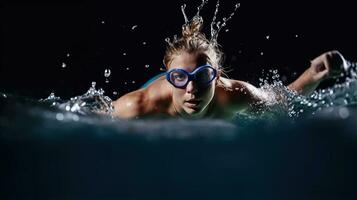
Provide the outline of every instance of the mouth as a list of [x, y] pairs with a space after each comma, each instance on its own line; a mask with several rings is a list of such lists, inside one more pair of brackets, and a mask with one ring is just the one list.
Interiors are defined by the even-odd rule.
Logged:
[[188, 100], [184, 102], [185, 105], [190, 108], [197, 108], [201, 102], [201, 100], [193, 99], [189, 100]]

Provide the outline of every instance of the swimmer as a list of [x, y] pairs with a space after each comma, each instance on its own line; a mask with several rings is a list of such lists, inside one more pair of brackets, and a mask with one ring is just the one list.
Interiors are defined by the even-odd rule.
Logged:
[[[163, 117], [177, 117], [193, 119], [207, 118], [217, 118], [230, 119], [238, 113], [248, 113], [256, 107], [265, 102], [280, 99], [273, 95], [244, 81], [229, 79], [224, 77], [224, 72], [222, 66], [223, 58], [223, 54], [218, 44], [210, 42], [201, 31], [203, 22], [200, 20], [196, 21], [192, 21], [188, 24], [184, 25], [182, 29], [182, 37], [175, 40], [167, 46], [163, 61], [167, 71], [162, 75], [158, 76], [145, 87], [129, 93], [122, 96], [113, 102], [114, 109], [113, 116], [122, 119], [142, 118], [158, 116]], [[314, 91], [322, 81], [339, 75], [343, 70], [338, 62], [341, 55], [338, 51], [329, 51], [312, 60], [310, 65], [303, 74], [299, 76], [296, 80], [287, 86], [291, 90], [302, 95], [307, 95]]]

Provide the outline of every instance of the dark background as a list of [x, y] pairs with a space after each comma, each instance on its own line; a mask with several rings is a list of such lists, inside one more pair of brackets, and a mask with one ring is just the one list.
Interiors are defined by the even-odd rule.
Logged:
[[[45, 98], [52, 92], [61, 97], [66, 98], [85, 93], [93, 81], [97, 82], [97, 86], [103, 88], [108, 96], [114, 99], [130, 91], [137, 89], [151, 77], [160, 72], [166, 43], [164, 39], [180, 33], [181, 27], [184, 21], [180, 8], [183, 3], [187, 4], [187, 14], [190, 19], [195, 13], [200, 1], [189, 1], [150, 1], [84, 2], [74, 2], [56, 1], [51, 3], [43, 1], [20, 2], [20, 1], [3, 2], [1, 8], [1, 51], [0, 91], [38, 98]], [[221, 31], [219, 41], [226, 55], [225, 67], [231, 69], [229, 77], [248, 81], [256, 85], [263, 69], [279, 69], [281, 75], [285, 75], [284, 82], [289, 83], [308, 67], [308, 62], [325, 51], [337, 49], [348, 59], [357, 60], [355, 49], [357, 42], [357, 13], [353, 3], [338, 1], [333, 2], [323, 1], [269, 1], [245, 0], [240, 2], [241, 6], [227, 26], [229, 32]], [[211, 22], [216, 1], [210, 0], [201, 12], [206, 25], [206, 36], [210, 35], [208, 27]], [[230, 14], [236, 1], [226, 0], [221, 2], [218, 19]], [[105, 84], [104, 69], [111, 69], [110, 82]], [[67, 64], [65, 68], [61, 67], [63, 63]], [[132, 30], [133, 25], [138, 26]], [[115, 90], [119, 95], [114, 95]], [[265, 37], [269, 34], [269, 40]]]

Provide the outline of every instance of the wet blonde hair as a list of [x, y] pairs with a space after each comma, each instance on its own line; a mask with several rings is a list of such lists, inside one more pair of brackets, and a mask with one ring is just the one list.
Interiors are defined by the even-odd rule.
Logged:
[[199, 16], [195, 16], [190, 22], [182, 26], [182, 37], [177, 39], [176, 36], [172, 42], [168, 41], [168, 45], [166, 49], [163, 61], [167, 69], [175, 56], [179, 55], [183, 52], [192, 53], [200, 53], [206, 56], [208, 63], [217, 70], [219, 75], [225, 74], [222, 66], [224, 59], [224, 55], [220, 48], [219, 44], [215, 41], [211, 41], [207, 39], [205, 35], [201, 31], [203, 24], [203, 19]]

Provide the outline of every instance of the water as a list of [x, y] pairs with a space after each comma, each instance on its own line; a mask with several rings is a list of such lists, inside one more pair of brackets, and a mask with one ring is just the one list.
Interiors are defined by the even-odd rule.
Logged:
[[216, 43], [217, 43], [218, 35], [221, 29], [226, 26], [227, 22], [233, 17], [236, 11], [240, 6], [240, 3], [235, 4], [233, 12], [228, 17], [224, 17], [222, 18], [222, 22], [220, 21], [216, 21], [216, 17], [218, 12], [219, 4], [219, 0], [218, 0], [216, 5], [216, 9], [214, 15], [211, 25], [211, 42]]
[[[234, 6], [234, 9], [232, 13], [227, 17], [223, 17], [221, 21], [217, 21], [218, 7], [219, 9], [220, 2], [221, 1], [217, 0], [216, 7], [212, 21], [210, 25], [211, 31], [210, 36], [211, 34], [210, 42], [212, 45], [216, 45], [218, 43], [217, 38], [218, 40], [219, 31], [226, 26], [228, 21], [231, 20], [234, 15], [236, 11], [240, 6], [240, 3], [236, 3]], [[185, 24], [184, 22], [183, 27], [186, 26], [195, 21], [200, 22], [198, 21], [202, 21], [202, 17], [200, 16], [200, 12], [203, 8], [208, 2], [208, 0], [202, 0], [200, 5], [197, 8], [197, 13], [190, 20], [187, 16], [186, 11], [185, 13], [186, 3], [181, 6], [182, 15], [183, 13]], [[171, 45], [177, 40], [177, 37], [174, 37], [173, 42], [168, 36], [166, 39], [165, 37], [165, 42]], [[225, 33], [229, 31], [229, 29], [225, 29]]]
[[251, 115], [237, 115], [233, 120], [204, 119], [198, 120], [172, 119], [151, 119], [123, 120], [112, 118], [110, 114], [113, 110], [112, 101], [102, 89], [97, 89], [95, 81], [84, 94], [64, 100], [53, 93], [41, 100], [0, 93], [0, 154], [2, 161], [0, 168], [0, 192], [5, 199], [155, 199], [282, 199], [332, 199], [336, 196], [340, 199], [353, 199], [357, 197], [354, 186], [357, 175], [356, 171], [357, 135], [357, 80], [355, 71], [350, 71], [348, 77], [342, 82], [330, 88], [318, 91], [307, 97], [300, 96], [286, 89], [282, 84], [278, 72], [272, 69], [261, 81], [261, 88], [275, 95], [284, 94], [285, 98], [279, 102], [273, 100]]
[[109, 69], [105, 69], [104, 74], [106, 84], [107, 83], [109, 83], [109, 78], [111, 74], [111, 70]]
[[337, 195], [342, 200], [345, 194], [349, 197], [356, 197], [354, 184], [357, 177], [355, 156], [357, 152], [357, 107], [352, 105], [323, 108], [313, 116], [306, 116], [293, 121], [285, 117], [279, 117], [274, 113], [275, 122], [268, 118], [256, 118], [252, 122], [241, 116], [232, 121], [206, 119], [191, 121], [175, 119], [120, 120], [95, 112], [104, 108], [110, 110], [109, 99], [104, 98], [103, 93], [92, 87], [87, 93], [70, 100], [61, 100], [53, 94], [48, 98], [41, 101], [5, 94], [0, 94], [0, 155], [2, 159], [0, 170], [1, 195], [7, 199], [196, 199], [202, 198], [207, 199], [332, 199]]

